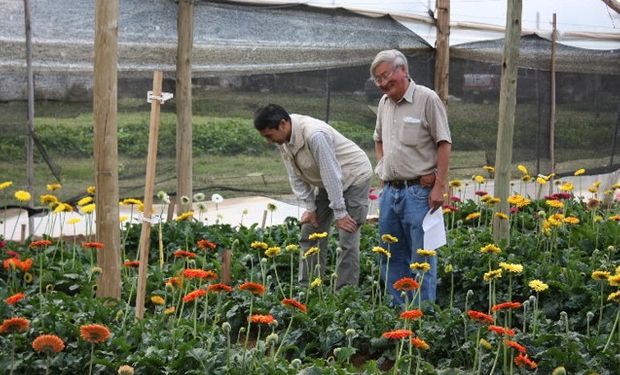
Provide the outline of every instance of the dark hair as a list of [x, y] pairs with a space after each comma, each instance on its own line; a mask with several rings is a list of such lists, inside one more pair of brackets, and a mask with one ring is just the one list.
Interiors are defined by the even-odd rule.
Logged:
[[290, 117], [287, 111], [282, 107], [278, 105], [274, 104], [270, 104], [258, 109], [254, 114], [254, 126], [257, 130], [272, 129], [276, 129], [280, 124], [282, 120], [291, 121]]

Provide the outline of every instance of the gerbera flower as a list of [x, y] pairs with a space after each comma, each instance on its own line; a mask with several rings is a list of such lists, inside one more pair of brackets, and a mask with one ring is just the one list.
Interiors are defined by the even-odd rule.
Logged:
[[538, 368], [537, 367], [537, 363], [530, 359], [525, 355], [524, 354], [520, 354], [514, 359], [514, 363], [519, 367], [524, 366], [528, 366], [532, 369]]
[[435, 250], [421, 249], [417, 249], [416, 251], [418, 255], [423, 256], [431, 257], [436, 255], [437, 254]]
[[473, 193], [478, 196], [483, 197], [489, 194], [488, 193], [488, 192], [482, 190], [478, 190]]
[[546, 200], [546, 205], [547, 205], [554, 208], [562, 208], [564, 207], [564, 203], [562, 201], [556, 200]]
[[465, 218], [465, 221], [470, 221], [479, 218], [481, 215], [481, 213], [479, 212], [469, 213]]
[[398, 330], [389, 331], [382, 334], [382, 337], [387, 338], [385, 339], [401, 340], [411, 336], [414, 333], [410, 330], [406, 329], [396, 329]]
[[521, 178], [522, 181], [525, 182], [529, 182], [533, 179], [532, 178], [530, 175], [523, 175]]
[[585, 169], [582, 168], [578, 169], [578, 170], [574, 172], [574, 176], [578, 176], [583, 174], [587, 171]]
[[521, 308], [522, 304], [519, 302], [506, 302], [498, 304], [492, 306], [491, 311], [495, 312], [496, 311], [506, 309], [516, 309]]
[[16, 265], [20, 270], [24, 272], [28, 272], [31, 268], [33, 263], [33, 259], [29, 258], [25, 260], [20, 262]]
[[188, 293], [183, 297], [183, 301], [184, 303], [188, 303], [198, 298], [207, 294], [207, 292], [206, 291], [202, 289], [198, 289]]
[[131, 268], [138, 268], [140, 264], [140, 262], [138, 261], [125, 261], [123, 264], [123, 266]]
[[501, 253], [501, 248], [493, 244], [488, 244], [480, 248], [480, 251], [483, 253], [492, 253], [497, 254]]
[[271, 324], [275, 322], [275, 318], [270, 314], [267, 315], [255, 314], [253, 315], [252, 315], [248, 318], [251, 323], [260, 324]]
[[315, 288], [320, 286], [322, 285], [322, 281], [320, 277], [316, 277], [311, 283], [310, 286], [311, 288]]
[[179, 249], [173, 253], [173, 256], [177, 258], [185, 257], [190, 258], [195, 258], [197, 254], [186, 250]]
[[165, 299], [161, 296], [158, 295], [154, 295], [150, 297], [151, 302], [155, 305], [164, 305], [165, 303]]
[[506, 214], [502, 212], [498, 212], [494, 214], [496, 215], [495, 216], [500, 219], [503, 220], [509, 220], [509, 216]]
[[212, 284], [208, 285], [207, 290], [209, 292], [226, 292], [228, 293], [233, 291], [233, 288], [228, 285], [221, 283], [215, 283], [217, 284]]
[[521, 353], [525, 354], [526, 352], [526, 348], [522, 345], [514, 341], [505, 339], [503, 341], [505, 345], [506, 345], [513, 348]]
[[265, 256], [269, 257], [273, 257], [281, 254], [281, 248], [277, 246], [273, 246], [275, 247], [270, 247], [266, 250], [265, 251]]
[[82, 325], [80, 328], [80, 335], [82, 339], [88, 342], [93, 343], [101, 343], [107, 340], [111, 337], [111, 332], [106, 326], [98, 324], [91, 324], [89, 325]]
[[384, 242], [389, 243], [396, 243], [398, 242], [398, 238], [395, 237], [390, 234], [384, 234], [381, 236], [381, 240]]
[[96, 207], [96, 204], [92, 203], [84, 206], [80, 207], [80, 212], [84, 214], [91, 214], [95, 211]]
[[308, 238], [310, 240], [315, 240], [325, 238], [329, 235], [328, 234], [327, 232], [316, 232], [311, 234], [310, 234]]
[[58, 203], [58, 199], [56, 196], [49, 194], [45, 194], [40, 196], [40, 203], [45, 205], [49, 205]]
[[483, 278], [484, 281], [489, 281], [497, 278], [501, 278], [502, 276], [502, 268], [494, 270], [484, 273]]
[[526, 175], [530, 173], [528, 171], [527, 168], [523, 165], [518, 165], [517, 168], [521, 173]]
[[12, 317], [14, 318], [5, 319], [0, 327], [0, 333], [5, 333], [9, 334], [14, 333], [22, 333], [27, 331], [29, 327], [30, 321], [27, 319], [20, 317]]
[[132, 198], [126, 198], [119, 203], [122, 205], [143, 205], [143, 202], [140, 200]]
[[294, 299], [286, 298], [281, 301], [282, 305], [291, 307], [295, 308], [304, 313], [308, 312], [307, 311], [307, 306], [304, 304]]
[[176, 307], [174, 306], [172, 306], [167, 308], [162, 312], [166, 315], [170, 315], [176, 312]]
[[196, 241], [199, 248], [204, 249], [211, 248], [209, 249], [214, 249], [218, 246], [216, 244], [205, 239], [204, 239]]
[[610, 294], [609, 295], [607, 299], [607, 301], [620, 302], [620, 291], [617, 291]]
[[209, 270], [195, 269], [184, 269], [182, 272], [183, 277], [190, 279], [194, 278], [208, 280], [214, 280], [218, 278], [217, 274], [213, 271]]
[[316, 246], [312, 246], [314, 247], [310, 247], [303, 255], [304, 258], [308, 258], [308, 257], [319, 253], [320, 252], [320, 248]]
[[193, 217], [193, 211], [190, 210], [181, 214], [174, 219], [177, 221], [186, 221]]
[[491, 350], [493, 347], [491, 343], [483, 338], [481, 338], [479, 342], [480, 346], [487, 350]]
[[418, 282], [412, 278], [408, 277], [405, 277], [398, 280], [393, 284], [393, 288], [398, 291], [411, 291], [419, 289], [420, 286]]
[[483, 176], [479, 175], [476, 175], [472, 177], [472, 181], [473, 179], [476, 183], [481, 184], [485, 183], [485, 178]]
[[96, 192], [96, 187], [91, 185], [92, 186], [87, 186], [86, 191], [89, 194], [94, 195]]
[[18, 258], [14, 257], [12, 258], [8, 258], [3, 261], [3, 268], [7, 270], [12, 269], [10, 270], [14, 270], [18, 268], [18, 266], [21, 262]]
[[15, 305], [16, 303], [24, 298], [25, 298], [25, 293], [21, 292], [14, 294], [5, 299], [5, 302], [9, 305]]
[[177, 288], [181, 288], [183, 285], [183, 279], [180, 277], [170, 277], [163, 283], [166, 284], [167, 284]]
[[574, 190], [574, 185], [570, 182], [565, 182], [558, 188], [562, 191], [564, 191], [568, 192]]
[[372, 248], [372, 252], [379, 254], [381, 254], [389, 258], [390, 256], [391, 258], [391, 253], [383, 248], [378, 246], [376, 246]]
[[424, 272], [428, 272], [431, 268], [431, 265], [427, 262], [415, 262], [410, 264], [410, 269], [413, 270], [420, 270]]
[[494, 325], [490, 325], [488, 328], [489, 331], [502, 335], [506, 335], [511, 337], [515, 335], [515, 334], [514, 330], [498, 326]]
[[411, 343], [417, 348], [423, 350], [427, 350], [430, 348], [428, 344], [422, 339], [418, 337], [415, 337], [411, 339]]
[[54, 208], [53, 212], [55, 213], [72, 212], [73, 212], [73, 208], [70, 204], [64, 203], [58, 203], [58, 205]]
[[72, 217], [67, 220], [67, 224], [74, 225], [80, 222], [82, 220], [78, 217]]
[[92, 202], [93, 202], [93, 198], [91, 196], [87, 196], [82, 198], [77, 202], [78, 207], [79, 206], [84, 206]]
[[499, 265], [502, 269], [508, 272], [515, 273], [519, 273], [523, 272], [523, 265], [519, 264], [508, 263], [504, 262], [500, 262]]
[[261, 284], [253, 282], [246, 282], [238, 286], [239, 290], [248, 291], [255, 295], [260, 296], [264, 294], [266, 290], [265, 286]]
[[119, 375], [134, 375], [134, 368], [131, 366], [127, 365], [123, 365], [119, 367], [117, 372], [118, 374]]
[[611, 275], [610, 272], [597, 270], [598, 271], [593, 271], [591, 275], [591, 278], [595, 280], [607, 280], [610, 276]]
[[462, 186], [462, 184], [460, 180], [456, 179], [455, 180], [451, 180], [449, 183], [449, 186], [452, 187], [457, 188]]
[[18, 201], [23, 202], [27, 202], [31, 200], [31, 195], [29, 192], [21, 190], [19, 190], [14, 193], [14, 196]]
[[419, 309], [415, 309], [413, 310], [408, 310], [401, 313], [400, 316], [401, 319], [410, 320], [414, 320], [420, 318], [424, 315], [422, 311]]
[[32, 346], [35, 351], [39, 352], [43, 352], [47, 354], [57, 353], [63, 350], [65, 346], [63, 340], [59, 337], [55, 335], [40, 335], [32, 342]]
[[102, 249], [104, 248], [104, 244], [99, 242], [86, 242], [81, 245], [85, 248], [91, 248]]
[[290, 244], [286, 246], [286, 250], [289, 252], [295, 252], [299, 250], [299, 245], [295, 244]]
[[533, 280], [528, 283], [529, 287], [536, 291], [537, 292], [541, 292], [546, 290], [550, 287], [548, 285], [543, 282], [539, 280], [535, 279], [536, 280]]
[[620, 286], [620, 273], [616, 268], [616, 274], [612, 276], [609, 276], [607, 280], [610, 286]]
[[13, 185], [13, 182], [11, 181], [5, 181], [1, 183], [0, 184], [0, 190], [3, 190]]
[[467, 313], [468, 317], [473, 320], [480, 322], [484, 324], [490, 324], [494, 323], [494, 318], [490, 315], [474, 310], [469, 310]]
[[267, 250], [269, 247], [270, 246], [266, 243], [261, 241], [253, 241], [250, 246], [250, 247], [254, 249]]

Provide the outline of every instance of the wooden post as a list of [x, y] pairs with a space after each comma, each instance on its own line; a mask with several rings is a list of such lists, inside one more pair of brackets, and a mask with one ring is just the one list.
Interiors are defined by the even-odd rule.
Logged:
[[[193, 41], [193, 0], [178, 0], [177, 30], [178, 34], [176, 90], [177, 120], [176, 151], [177, 193], [177, 214], [191, 210], [192, 186], [192, 88], [191, 60]], [[189, 203], [183, 204], [180, 197], [185, 196], [191, 198]]]
[[[26, 168], [27, 190], [34, 197], [34, 139], [34, 82], [32, 66], [32, 41], [31, 18], [31, 4], [30, 0], [24, 0], [25, 31], [26, 43], [27, 86], [27, 95], [28, 99], [27, 114], [27, 126], [26, 149]], [[34, 217], [28, 215], [28, 221], [29, 225], [28, 230], [30, 237], [34, 232]], [[28, 201], [28, 206], [33, 207], [32, 201]]]
[[436, 26], [437, 30], [436, 37], [435, 72], [434, 86], [435, 90], [444, 104], [448, 104], [449, 82], [449, 55], [450, 13], [450, 0], [437, 0], [437, 19]]
[[97, 292], [98, 297], [109, 297], [117, 299], [121, 298], [120, 279], [120, 250], [118, 172], [117, 128], [117, 104], [118, 20], [119, 0], [96, 0], [96, 15], [95, 36], [93, 105], [94, 123], [94, 146], [96, 198], [96, 234], [98, 241], [104, 244], [104, 251], [97, 252], [97, 265], [102, 268], [102, 274], [99, 280]]
[[231, 281], [232, 267], [232, 250], [226, 248], [222, 253], [222, 264], [220, 272], [220, 278], [221, 282], [225, 284], [230, 285]]
[[[552, 176], [555, 172], [555, 129], [556, 107], [556, 78], [555, 69], [557, 32], [556, 13], [553, 13], [553, 26], [551, 46], [550, 78], [550, 122], [549, 126], [550, 130], [549, 134], [550, 160], [550, 172]], [[553, 185], [554, 177], [552, 177], [549, 182], [549, 194], [553, 194]]]
[[[521, 28], [522, 0], [514, 0], [508, 2], [505, 38], [502, 68], [500, 94], [497, 143], [496, 149], [495, 178], [495, 188], [494, 195], [502, 200], [496, 206], [494, 212], [509, 214], [509, 206], [507, 200], [509, 194], [514, 127], [516, 103], [517, 75]], [[494, 215], [493, 222], [494, 239], [497, 244], [502, 240], [509, 241], [509, 220], [504, 220]]]
[[152, 212], [153, 196], [154, 185], [156, 169], [157, 147], [161, 102], [156, 98], [162, 96], [162, 87], [163, 73], [160, 71], [154, 71], [153, 82], [151, 109], [148, 148], [145, 184], [144, 199], [144, 208], [139, 247], [139, 264], [137, 290], [135, 309], [137, 318], [143, 318], [145, 309], [144, 306], [146, 290], [149, 255]]

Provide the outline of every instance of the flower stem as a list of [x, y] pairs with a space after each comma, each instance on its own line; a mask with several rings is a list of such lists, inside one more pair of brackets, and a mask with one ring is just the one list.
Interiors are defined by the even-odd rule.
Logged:
[[603, 349], [603, 351], [604, 353], [607, 349], [610, 343], [613, 336], [614, 332], [617, 327], [618, 323], [620, 319], [620, 307], [617, 312], [615, 321], [613, 325], [607, 341]]

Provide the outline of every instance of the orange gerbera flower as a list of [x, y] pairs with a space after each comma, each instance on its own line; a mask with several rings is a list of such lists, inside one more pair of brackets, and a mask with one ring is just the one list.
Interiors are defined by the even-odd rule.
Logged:
[[107, 340], [111, 337], [111, 332], [106, 326], [98, 324], [91, 324], [89, 325], [84, 325], [80, 326], [80, 334], [82, 339], [88, 342], [93, 343], [101, 343]]
[[3, 261], [3, 268], [7, 270], [14, 269], [18, 268], [18, 263], [19, 265], [20, 261], [18, 258], [14, 257], [10, 258], [8, 258]]
[[183, 279], [180, 277], [170, 277], [163, 283], [166, 284], [170, 284], [175, 287], [180, 288], [183, 286]]
[[532, 369], [538, 368], [537, 367], [537, 363], [534, 361], [528, 358], [527, 355], [521, 354], [514, 359], [514, 363], [518, 366], [528, 366]]
[[12, 317], [14, 318], [5, 319], [0, 327], [0, 333], [22, 333], [28, 331], [30, 320], [20, 317]]
[[216, 244], [205, 239], [203, 239], [196, 242], [199, 248], [203, 249], [207, 249], [207, 248], [211, 249], [215, 249], [217, 246]]
[[486, 324], [490, 324], [494, 323], [494, 318], [490, 315], [474, 310], [469, 310], [467, 313], [468, 317], [473, 320]]
[[525, 354], [526, 352], [526, 348], [522, 345], [514, 341], [505, 339], [503, 341], [505, 345], [506, 345], [513, 348], [521, 353]]
[[104, 244], [99, 242], [86, 242], [81, 245], [85, 248], [91, 248], [102, 249], [104, 248]]
[[494, 325], [490, 325], [488, 328], [489, 331], [494, 332], [498, 334], [510, 336], [511, 337], [515, 335], [515, 331], [511, 329], [506, 328]]
[[59, 337], [55, 335], [40, 335], [32, 342], [32, 346], [35, 351], [39, 352], [43, 352], [47, 354], [53, 353], [57, 353], [63, 350], [65, 346], [63, 340]]
[[383, 333], [383, 337], [387, 339], [391, 339], [398, 340], [404, 339], [412, 335], [414, 333], [410, 330], [406, 329], [399, 329], [391, 331], [390, 331]]
[[419, 318], [423, 316], [423, 312], [419, 309], [415, 309], [413, 310], [409, 310], [405, 311], [400, 314], [400, 318], [408, 320], [414, 320]]
[[52, 244], [52, 241], [48, 240], [37, 240], [39, 241], [34, 241], [30, 243], [29, 248], [36, 248], [41, 247], [48, 246]]
[[209, 270], [209, 271], [204, 270], [200, 269], [185, 269], [181, 272], [184, 277], [189, 279], [194, 278], [209, 280], [214, 280], [219, 276], [214, 272]]
[[5, 302], [10, 305], [14, 305], [15, 304], [22, 299], [25, 298], [25, 293], [21, 292], [14, 294], [6, 298]]
[[304, 304], [294, 299], [286, 298], [281, 301], [282, 305], [296, 308], [297, 309], [304, 313], [308, 312], [307, 311], [307, 306]]
[[196, 253], [191, 252], [186, 250], [179, 249], [173, 253], [174, 257], [179, 258], [181, 257], [194, 258], [196, 257]]
[[522, 304], [519, 302], [505, 302], [492, 306], [491, 310], [494, 312], [499, 310], [506, 309], [517, 309], [522, 307]]
[[31, 269], [33, 262], [31, 258], [29, 258], [25, 260], [18, 263], [17, 267], [24, 272], [28, 272]]
[[238, 286], [240, 290], [248, 291], [255, 295], [260, 296], [264, 294], [266, 290], [265, 286], [261, 284], [253, 282], [246, 282]]
[[408, 277], [405, 277], [398, 280], [393, 284], [393, 288], [398, 291], [411, 291], [416, 290], [420, 287], [418, 282], [412, 278]]
[[207, 292], [203, 289], [200, 289], [190, 292], [183, 297], [183, 302], [186, 303], [190, 302], [198, 298], [207, 294]]
[[228, 285], [221, 283], [218, 283], [214, 284], [208, 285], [207, 290], [209, 292], [228, 292], [226, 293], [232, 292], [233, 288]]
[[140, 262], [138, 261], [125, 261], [123, 264], [123, 266], [131, 268], [138, 268], [140, 264]]
[[422, 339], [418, 337], [415, 337], [411, 339], [411, 342], [416, 348], [424, 350], [428, 350], [430, 348], [428, 344]]
[[261, 324], [270, 324], [274, 322], [275, 318], [271, 315], [270, 314], [266, 315], [254, 314], [249, 317], [249, 321], [252, 323]]

